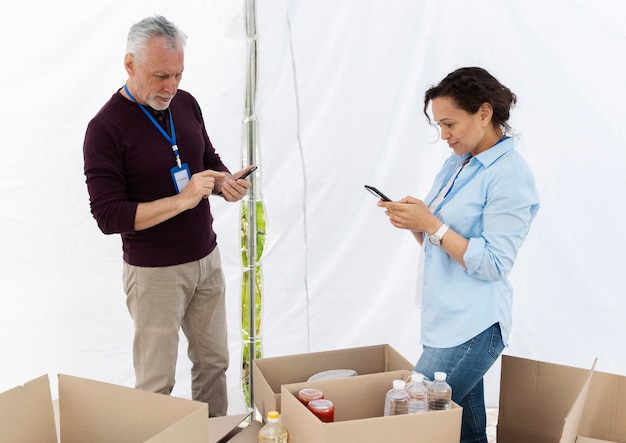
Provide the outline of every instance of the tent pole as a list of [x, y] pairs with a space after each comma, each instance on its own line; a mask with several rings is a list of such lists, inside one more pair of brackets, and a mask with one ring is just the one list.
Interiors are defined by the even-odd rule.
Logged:
[[[244, 10], [248, 52], [247, 67], [247, 75], [244, 118], [244, 137], [246, 141], [243, 147], [243, 165], [257, 164], [257, 124], [255, 112], [257, 69], [256, 0], [244, 0], [245, 12]], [[256, 208], [257, 196], [257, 181], [254, 174], [250, 176], [251, 186], [247, 199], [248, 219], [248, 314], [249, 318], [248, 345], [248, 384], [250, 407], [254, 409], [253, 379], [252, 364], [256, 354], [257, 337], [256, 332], [256, 294], [257, 212]]]

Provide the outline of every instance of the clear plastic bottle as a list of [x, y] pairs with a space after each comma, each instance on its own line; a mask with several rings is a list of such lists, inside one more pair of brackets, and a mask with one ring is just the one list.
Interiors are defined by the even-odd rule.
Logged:
[[435, 380], [430, 385], [428, 389], [429, 411], [442, 410], [450, 409], [452, 391], [450, 385], [446, 382], [447, 374], [444, 372], [435, 372]]
[[404, 380], [394, 380], [392, 389], [388, 391], [385, 398], [384, 413], [385, 416], [394, 415], [408, 414], [409, 410], [409, 395], [406, 390]]
[[428, 390], [424, 383], [424, 376], [419, 373], [413, 373], [410, 378], [406, 386], [406, 389], [409, 395], [409, 413], [418, 413], [427, 412], [429, 408], [428, 401]]
[[258, 443], [288, 443], [288, 432], [280, 423], [280, 414], [276, 411], [270, 411], [267, 415], [267, 423], [260, 429], [258, 436]]

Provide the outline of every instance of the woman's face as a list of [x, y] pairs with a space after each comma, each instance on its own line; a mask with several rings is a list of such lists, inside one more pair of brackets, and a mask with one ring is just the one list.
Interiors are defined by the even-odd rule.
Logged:
[[471, 114], [464, 110], [456, 106], [452, 98], [448, 97], [439, 97], [432, 100], [432, 111], [434, 120], [439, 125], [441, 132], [441, 138], [447, 142], [450, 148], [458, 155], [463, 155], [469, 153], [475, 155], [491, 147], [496, 143], [498, 136], [491, 123], [492, 109], [490, 103], [484, 103], [475, 114]]

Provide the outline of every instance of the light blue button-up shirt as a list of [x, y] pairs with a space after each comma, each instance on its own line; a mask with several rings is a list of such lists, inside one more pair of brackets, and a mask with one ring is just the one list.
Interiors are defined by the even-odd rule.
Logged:
[[[526, 163], [516, 150], [513, 138], [508, 138], [476, 156], [463, 168], [449, 193], [434, 209], [434, 214], [456, 232], [470, 241], [464, 258], [467, 270], [455, 261], [440, 247], [433, 246], [425, 238], [422, 296], [422, 322], [421, 343], [427, 346], [441, 348], [456, 346], [472, 338], [496, 322], [500, 323], [503, 340], [507, 344], [511, 329], [513, 289], [507, 278], [539, 207], [539, 199], [532, 173]], [[427, 205], [431, 204], [449, 182], [467, 156], [452, 155], [445, 163], [435, 179], [432, 189], [424, 200]]]

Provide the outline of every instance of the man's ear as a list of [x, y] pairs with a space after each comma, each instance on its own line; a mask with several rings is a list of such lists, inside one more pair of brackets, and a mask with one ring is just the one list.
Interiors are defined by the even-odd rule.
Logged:
[[493, 115], [493, 109], [490, 103], [486, 102], [481, 105], [479, 109], [481, 124], [482, 127], [486, 127], [487, 125], [491, 124], [491, 120]]
[[133, 76], [136, 66], [136, 64], [133, 55], [129, 53], [128, 52], [125, 56], [124, 62], [124, 66], [129, 76]]

